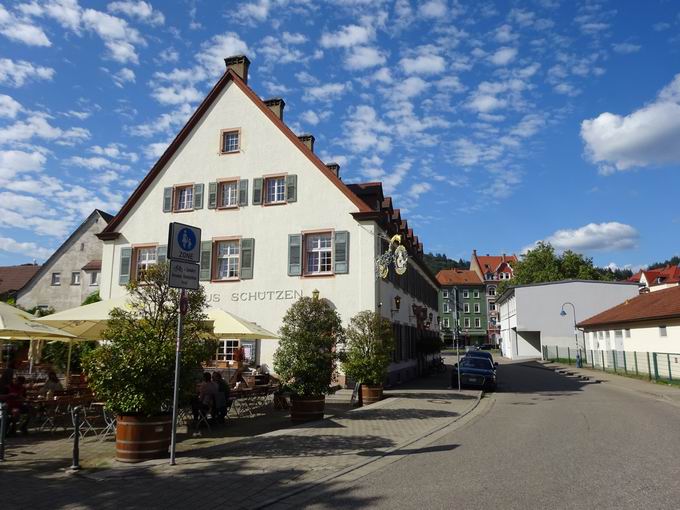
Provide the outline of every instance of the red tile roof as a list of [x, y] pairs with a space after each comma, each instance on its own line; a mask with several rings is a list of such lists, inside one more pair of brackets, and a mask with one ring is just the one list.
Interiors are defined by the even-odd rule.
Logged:
[[87, 271], [96, 271], [101, 270], [102, 265], [102, 261], [100, 260], [91, 260], [84, 266], [80, 269]]
[[482, 285], [483, 283], [476, 272], [470, 270], [452, 269], [444, 269], [446, 270], [441, 270], [437, 273], [436, 277], [438, 281], [442, 286], [449, 285], [458, 285], [462, 284], [477, 285]]
[[480, 269], [484, 272], [490, 271], [494, 271], [504, 262], [516, 262], [518, 258], [514, 255], [491, 256], [489, 255], [483, 256], [475, 255], [477, 259]]
[[640, 282], [643, 274], [649, 286], [659, 285], [673, 283], [680, 283], [680, 266], [674, 266], [668, 265], [664, 267], [646, 270], [641, 270], [630, 278], [629, 281]]
[[40, 268], [40, 265], [26, 264], [25, 265], [0, 267], [0, 294], [3, 294], [19, 290], [27, 283]]
[[642, 294], [579, 323], [578, 326], [596, 326], [654, 319], [680, 318], [680, 286]]

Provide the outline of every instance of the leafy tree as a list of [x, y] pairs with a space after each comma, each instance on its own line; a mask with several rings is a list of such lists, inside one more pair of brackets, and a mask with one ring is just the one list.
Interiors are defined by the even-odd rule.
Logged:
[[[167, 282], [168, 264], [148, 268], [139, 280], [128, 284], [130, 308], [111, 310], [108, 326], [103, 335], [107, 342], [98, 347], [84, 358], [84, 367], [95, 395], [107, 402], [107, 407], [117, 414], [153, 416], [169, 410], [172, 404], [177, 316], [180, 290], [169, 288]], [[210, 330], [204, 310], [206, 306], [206, 297], [202, 286], [196, 291], [188, 291], [188, 311], [183, 320], [183, 330], [180, 375], [180, 395], [185, 398], [194, 393], [202, 362], [209, 360], [215, 351], [215, 342], [204, 339]]]
[[501, 294], [510, 286], [556, 281], [568, 279], [606, 280], [613, 279], [611, 275], [594, 266], [591, 258], [587, 257], [569, 250], [565, 251], [562, 255], [557, 255], [551, 243], [539, 242], [535, 248], [522, 255], [519, 261], [511, 263], [514, 275], [512, 280], [504, 280], [499, 283], [496, 293]]
[[342, 366], [346, 374], [355, 381], [371, 385], [381, 385], [387, 376], [387, 370], [391, 360], [391, 356], [394, 349], [394, 341], [392, 327], [389, 320], [370, 310], [360, 312], [352, 318], [346, 332], [347, 342], [347, 348], [343, 357]]
[[339, 315], [326, 300], [302, 297], [291, 306], [284, 317], [280, 333], [281, 337], [278, 348], [274, 355], [274, 369], [286, 388], [299, 397], [319, 396], [332, 393], [331, 384], [336, 367], [337, 358], [336, 344], [344, 338], [344, 333]]
[[680, 265], [680, 256], [674, 256], [669, 259], [662, 262], [658, 262], [648, 265], [649, 269], [663, 268], [669, 265], [674, 266]]
[[[42, 359], [51, 364], [54, 368], [65, 372], [68, 361], [68, 354], [69, 346], [68, 342], [57, 341], [53, 341], [46, 344], [42, 351]], [[96, 348], [96, 342], [79, 341], [73, 343], [71, 355], [71, 373], [78, 373], [82, 371], [82, 360], [89, 353]]]
[[82, 303], [82, 305], [86, 305], [102, 301], [101, 297], [100, 296], [99, 291], [96, 291], [87, 296], [87, 297]]
[[461, 258], [457, 261], [450, 259], [444, 254], [425, 253], [423, 257], [424, 262], [431, 271], [436, 274], [443, 269], [469, 269], [470, 265], [469, 261], [466, 261]]

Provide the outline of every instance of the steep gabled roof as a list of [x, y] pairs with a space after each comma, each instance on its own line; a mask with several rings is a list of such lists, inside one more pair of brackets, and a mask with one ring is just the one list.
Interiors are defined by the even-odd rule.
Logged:
[[459, 269], [445, 269], [439, 271], [436, 276], [437, 280], [442, 286], [468, 284], [469, 285], [483, 285], [482, 281], [475, 271]]
[[490, 271], [495, 273], [504, 262], [508, 263], [517, 261], [517, 257], [513, 255], [492, 256], [490, 255], [480, 256], [473, 252], [473, 256], [476, 258], [481, 271], [485, 273]]
[[646, 293], [630, 299], [621, 304], [600, 313], [579, 323], [578, 326], [585, 327], [593, 327], [621, 323], [650, 320], [660, 320], [674, 318], [680, 318], [680, 286], [652, 292]]
[[25, 286], [40, 268], [41, 266], [34, 264], [24, 264], [24, 265], [0, 267], [0, 295], [19, 290]]
[[233, 82], [267, 117], [332, 183], [356, 205], [360, 212], [367, 212], [371, 210], [368, 205], [349, 189], [345, 183], [316, 156], [264, 102], [233, 70], [227, 69], [168, 147], [124, 204], [118, 213], [99, 236], [103, 240], [115, 239], [119, 234], [116, 229], [171, 159], [191, 132], [222, 92], [229, 82]]

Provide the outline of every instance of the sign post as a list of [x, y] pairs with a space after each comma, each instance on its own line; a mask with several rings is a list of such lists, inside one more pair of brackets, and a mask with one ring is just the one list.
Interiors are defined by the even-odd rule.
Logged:
[[167, 257], [169, 261], [168, 283], [170, 287], [182, 289], [178, 305], [178, 314], [174, 382], [172, 415], [172, 425], [170, 455], [170, 464], [175, 466], [177, 417], [178, 411], [178, 399], [180, 375], [181, 343], [183, 319], [188, 310], [188, 298], [186, 294], [186, 289], [197, 290], [199, 285], [199, 270], [201, 235], [201, 230], [195, 227], [174, 222], [169, 227]]

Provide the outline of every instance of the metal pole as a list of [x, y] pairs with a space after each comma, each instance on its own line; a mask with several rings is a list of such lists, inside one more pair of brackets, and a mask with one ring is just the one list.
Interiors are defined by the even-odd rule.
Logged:
[[70, 376], [71, 364], [72, 352], [73, 342], [69, 341], [68, 355], [66, 373], [66, 385], [68, 388], [70, 381]]
[[171, 451], [170, 452], [170, 465], [175, 465], [176, 441], [177, 418], [178, 410], [179, 377], [180, 373], [181, 342], [183, 315], [183, 302], [186, 297], [185, 290], [182, 288], [180, 296], [180, 301], [178, 305], [178, 320], [177, 325], [176, 348], [175, 370], [174, 379], [174, 387], [172, 413]]
[[457, 371], [458, 389], [459, 393], [461, 390], [460, 367], [460, 361], [459, 346], [459, 342], [458, 339], [456, 343], [457, 359]]
[[5, 461], [4, 451], [5, 453], [5, 442], [6, 432], [8, 417], [8, 408], [6, 403], [2, 402], [0, 405], [0, 462]]
[[77, 405], [73, 410], [74, 438], [73, 450], [72, 457], [72, 464], [69, 470], [76, 471], [81, 469], [79, 462], [79, 450], [80, 428], [81, 425], [80, 414], [82, 407]]

